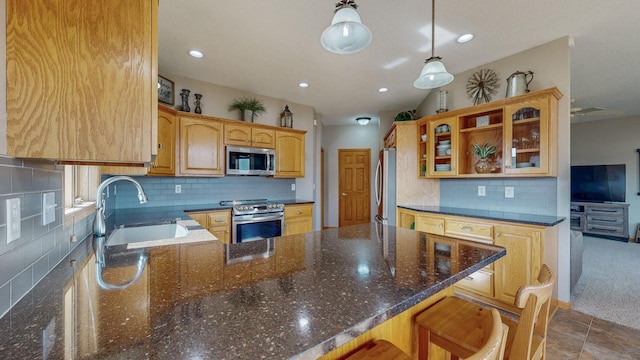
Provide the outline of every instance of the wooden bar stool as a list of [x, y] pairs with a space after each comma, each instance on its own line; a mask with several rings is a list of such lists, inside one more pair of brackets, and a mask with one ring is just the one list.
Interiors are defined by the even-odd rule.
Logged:
[[344, 360], [368, 360], [372, 359], [385, 360], [411, 360], [411, 357], [391, 343], [385, 340], [376, 340], [376, 341], [368, 343], [356, 352]]
[[[474, 303], [455, 297], [449, 297], [442, 300], [418, 315], [415, 320], [418, 334], [418, 359], [427, 360], [430, 344], [435, 344], [451, 353], [452, 359], [467, 358], [474, 354], [487, 340], [487, 334], [482, 331], [482, 320], [490, 310]], [[550, 302], [555, 276], [547, 265], [543, 265], [538, 276], [538, 285], [523, 286], [517, 291], [515, 305], [522, 309], [518, 322], [505, 318], [501, 319], [509, 328], [504, 359], [524, 360], [545, 358], [546, 339]]]

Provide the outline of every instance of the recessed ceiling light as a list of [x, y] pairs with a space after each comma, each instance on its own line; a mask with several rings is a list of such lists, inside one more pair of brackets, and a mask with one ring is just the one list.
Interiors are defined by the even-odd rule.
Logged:
[[470, 34], [465, 34], [458, 37], [456, 41], [459, 43], [465, 43], [471, 41], [474, 37], [474, 35], [469, 33]]
[[300, 82], [298, 86], [302, 88], [308, 88], [309, 86], [309, 84], [304, 82]]
[[201, 58], [203, 57], [203, 53], [199, 51], [195, 50], [190, 50], [189, 53], [192, 57], [197, 58]]
[[387, 92], [388, 90], [388, 88], [384, 87], [382, 87], [378, 89], [378, 92], [383, 93]]

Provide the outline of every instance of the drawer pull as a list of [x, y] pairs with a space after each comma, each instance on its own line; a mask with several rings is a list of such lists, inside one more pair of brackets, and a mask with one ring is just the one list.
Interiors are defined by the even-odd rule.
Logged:
[[462, 226], [460, 229], [463, 231], [472, 232], [473, 230], [473, 228], [468, 226]]
[[617, 219], [613, 219], [597, 218], [593, 218], [590, 220], [594, 221], [607, 222], [616, 223], [620, 221]]
[[613, 213], [617, 212], [619, 210], [615, 209], [591, 209], [591, 211], [596, 212]]
[[224, 222], [224, 219], [215, 219], [215, 222]]
[[301, 211], [298, 211], [297, 210], [296, 215], [300, 215], [304, 212]]
[[471, 276], [467, 276], [466, 275], [465, 280], [472, 281], [475, 279]]
[[494, 236], [499, 237], [501, 236], [501, 233], [495, 233], [497, 234]]

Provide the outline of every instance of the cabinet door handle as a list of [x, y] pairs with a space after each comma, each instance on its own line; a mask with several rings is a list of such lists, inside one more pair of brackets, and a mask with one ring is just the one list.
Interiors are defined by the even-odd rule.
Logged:
[[347, 194], [345, 193], [340, 194], [343, 196], [347, 196]]
[[302, 211], [298, 211], [297, 210], [296, 215], [301, 215], [302, 213]]
[[463, 231], [469, 232], [473, 231], [473, 228], [468, 226], [462, 226], [461, 229]]
[[441, 228], [443, 227], [443, 224], [438, 224], [438, 227]]
[[501, 233], [495, 233], [497, 234], [494, 236], [499, 237], [501, 236]]
[[163, 148], [163, 144], [161, 143], [158, 144], [158, 149], [162, 149]]
[[466, 278], [465, 276], [465, 280], [472, 281], [475, 279], [471, 276], [467, 276]]

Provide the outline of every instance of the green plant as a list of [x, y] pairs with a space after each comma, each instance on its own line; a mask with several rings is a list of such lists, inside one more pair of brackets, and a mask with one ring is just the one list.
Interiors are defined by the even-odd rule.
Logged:
[[481, 147], [477, 144], [473, 144], [474, 148], [474, 154], [480, 158], [481, 159], [486, 159], [495, 154], [496, 154], [497, 150], [496, 146], [492, 145], [488, 142], [485, 142]]
[[417, 112], [414, 108], [413, 110], [403, 111], [397, 114], [394, 120], [397, 121], [401, 121], [414, 120], [418, 119]]
[[230, 106], [229, 110], [240, 110], [241, 112], [248, 111], [252, 112], [251, 118], [252, 116], [251, 121], [253, 121], [254, 116], [259, 116], [259, 114], [267, 111], [262, 102], [257, 99], [253, 97], [243, 97], [234, 101]]

